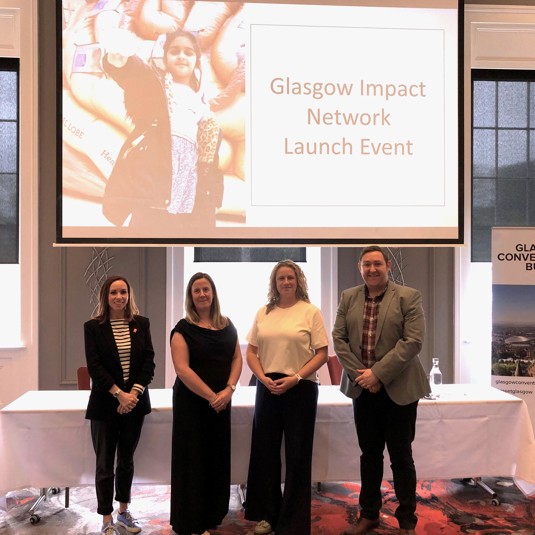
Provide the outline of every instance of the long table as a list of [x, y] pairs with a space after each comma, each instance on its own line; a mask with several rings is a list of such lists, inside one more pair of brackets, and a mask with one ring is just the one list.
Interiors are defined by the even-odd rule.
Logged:
[[[494, 388], [471, 385], [443, 385], [440, 397], [435, 400], [422, 400], [419, 405], [414, 455], [419, 479], [440, 479], [486, 477], [513, 477], [525, 495], [535, 495], [535, 440], [527, 407], [523, 400]], [[29, 391], [0, 411], [0, 494], [20, 488], [71, 487], [94, 484], [95, 463], [90, 436], [90, 426], [84, 415], [89, 393], [85, 391]], [[314, 443], [313, 481], [359, 481], [359, 450], [354, 426], [351, 401], [334, 386], [321, 386]], [[168, 484], [170, 480], [172, 413], [172, 389], [150, 389], [153, 412], [146, 417], [143, 432], [136, 454], [135, 484]], [[246, 482], [254, 404], [255, 387], [238, 387], [233, 399], [232, 418], [232, 483], [239, 484]], [[392, 477], [385, 451], [385, 479]]]

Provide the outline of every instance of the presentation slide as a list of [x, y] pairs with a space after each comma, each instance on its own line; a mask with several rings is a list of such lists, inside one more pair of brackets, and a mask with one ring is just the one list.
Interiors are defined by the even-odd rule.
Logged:
[[226, 2], [159, 0], [63, 0], [58, 11], [63, 34], [58, 48], [61, 64], [61, 102], [58, 126], [61, 133], [58, 185], [57, 244], [92, 244], [346, 244], [359, 243], [458, 244], [463, 241], [462, 176], [460, 161], [460, 17], [458, 0], [343, 1], [338, 3]]

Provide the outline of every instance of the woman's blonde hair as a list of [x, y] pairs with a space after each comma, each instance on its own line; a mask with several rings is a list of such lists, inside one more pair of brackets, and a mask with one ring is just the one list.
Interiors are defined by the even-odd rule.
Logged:
[[186, 319], [189, 323], [198, 323], [200, 319], [193, 302], [192, 291], [192, 286], [197, 280], [206, 279], [209, 283], [211, 287], [213, 296], [210, 311], [210, 321], [213, 326], [218, 329], [224, 328], [228, 323], [227, 318], [222, 315], [220, 311], [220, 305], [215, 284], [211, 276], [206, 273], [200, 272], [196, 272], [190, 279], [187, 286], [185, 299]]
[[306, 277], [302, 269], [292, 260], [287, 259], [279, 262], [274, 266], [270, 276], [268, 296], [268, 302], [266, 306], [266, 315], [279, 303], [280, 295], [277, 289], [276, 280], [277, 271], [282, 267], [288, 267], [292, 269], [296, 276], [297, 284], [296, 295], [297, 299], [307, 302], [310, 302], [308, 291], [308, 286]]

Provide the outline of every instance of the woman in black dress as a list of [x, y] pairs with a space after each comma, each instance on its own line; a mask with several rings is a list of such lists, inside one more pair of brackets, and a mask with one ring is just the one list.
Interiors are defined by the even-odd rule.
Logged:
[[173, 390], [173, 419], [170, 523], [174, 531], [180, 535], [209, 535], [208, 529], [217, 527], [228, 512], [230, 493], [230, 415], [231, 399], [242, 369], [242, 359], [236, 329], [229, 319], [221, 315], [216, 288], [211, 277], [205, 273], [195, 273], [187, 285], [185, 304], [187, 316], [179, 321], [171, 333], [171, 349], [173, 362], [177, 376]]

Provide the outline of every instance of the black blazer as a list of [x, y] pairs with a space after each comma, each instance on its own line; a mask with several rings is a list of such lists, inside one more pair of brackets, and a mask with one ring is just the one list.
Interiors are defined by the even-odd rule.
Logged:
[[150, 323], [148, 318], [141, 316], [134, 316], [129, 325], [131, 342], [130, 372], [128, 381], [125, 385], [117, 347], [110, 322], [100, 324], [98, 320], [94, 319], [87, 321], [84, 326], [85, 353], [89, 374], [92, 380], [92, 387], [86, 413], [86, 419], [107, 420], [116, 417], [119, 402], [109, 391], [113, 384], [117, 385], [123, 390], [129, 392], [134, 384], [142, 385], [145, 389], [144, 393], [139, 395], [139, 400], [135, 408], [130, 414], [134, 416], [141, 416], [151, 412], [151, 407], [148, 386], [154, 375], [154, 353], [150, 331]]

